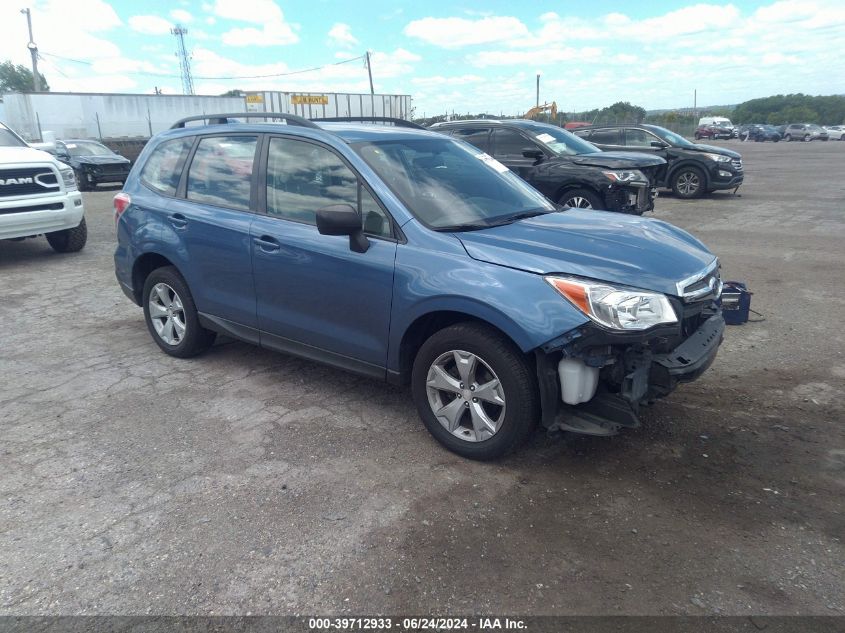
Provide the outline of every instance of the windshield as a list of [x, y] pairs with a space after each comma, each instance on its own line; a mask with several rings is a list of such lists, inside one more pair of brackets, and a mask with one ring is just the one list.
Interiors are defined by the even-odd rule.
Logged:
[[522, 129], [525, 129], [537, 140], [546, 146], [553, 152], [558, 155], [574, 155], [596, 153], [602, 151], [591, 143], [559, 127], [548, 125], [527, 125]]
[[683, 137], [662, 127], [656, 126], [648, 126], [648, 129], [664, 141], [671, 145], [683, 147], [695, 147], [695, 145]]
[[109, 156], [113, 154], [113, 152], [103, 145], [99, 143], [88, 141], [76, 141], [64, 143], [66, 148], [67, 148], [69, 155], [73, 157], [88, 156]]
[[26, 147], [26, 144], [12, 132], [4, 127], [0, 127], [0, 147]]
[[515, 219], [554, 211], [556, 207], [499, 162], [469, 144], [445, 138], [423, 138], [359, 143], [351, 146], [370, 166], [390, 189], [399, 197], [411, 213], [426, 225], [436, 230], [470, 230], [503, 224]]

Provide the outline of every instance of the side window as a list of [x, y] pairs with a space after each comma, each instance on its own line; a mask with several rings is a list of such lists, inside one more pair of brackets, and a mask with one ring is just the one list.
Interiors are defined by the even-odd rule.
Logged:
[[606, 128], [604, 129], [598, 129], [594, 130], [590, 138], [590, 142], [597, 144], [612, 145], [622, 145], [621, 138], [621, 130], [618, 128]]
[[253, 136], [221, 136], [219, 137], [205, 137], [200, 140], [189, 168], [187, 183], [187, 198], [194, 201], [242, 210], [249, 210], [253, 166], [257, 137]]
[[468, 142], [476, 147], [486, 153], [490, 153], [489, 136], [489, 128], [462, 128], [453, 131], [451, 135], [456, 139]]
[[159, 192], [169, 195], [175, 195], [187, 155], [194, 141], [194, 137], [186, 137], [164, 142], [155, 148], [147, 160], [140, 174], [141, 180], [149, 187]]
[[628, 128], [625, 131], [625, 146], [642, 147], [651, 147], [651, 142], [660, 140], [644, 130]]
[[522, 150], [533, 146], [533, 144], [519, 133], [509, 129], [502, 128], [493, 130], [493, 146], [494, 156], [508, 158], [523, 158]]
[[267, 167], [267, 213], [271, 216], [316, 225], [316, 210], [334, 204], [347, 204], [359, 211], [365, 232], [372, 235], [391, 236], [391, 227], [388, 217], [366, 188], [360, 183], [357, 177], [335, 153], [324, 147], [308, 142], [285, 138], [272, 138], [270, 142]]

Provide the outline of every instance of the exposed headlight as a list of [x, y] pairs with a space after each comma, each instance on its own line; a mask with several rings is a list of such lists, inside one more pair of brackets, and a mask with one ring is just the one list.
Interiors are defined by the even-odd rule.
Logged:
[[712, 153], [704, 153], [703, 155], [709, 158], [714, 161], [719, 162], [729, 162], [733, 159], [729, 156]]
[[602, 171], [603, 175], [613, 182], [619, 182], [623, 183], [628, 182], [646, 182], [648, 181], [644, 174], [638, 170], [626, 170], [624, 171]]
[[64, 167], [59, 170], [66, 190], [71, 191], [77, 189], [77, 184], [74, 172], [72, 168]]
[[545, 276], [545, 280], [566, 299], [596, 323], [612, 329], [621, 330], [645, 330], [656, 325], [676, 323], [677, 317], [673, 308], [667, 297], [660, 293], [617, 287], [601, 282], [561, 276]]

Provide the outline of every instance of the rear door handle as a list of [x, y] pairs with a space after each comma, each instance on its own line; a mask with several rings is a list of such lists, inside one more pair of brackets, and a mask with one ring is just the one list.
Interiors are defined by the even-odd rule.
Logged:
[[187, 220], [184, 215], [180, 213], [176, 213], [169, 216], [169, 220], [172, 225], [176, 228], [185, 228], [187, 225]]
[[269, 236], [264, 235], [260, 237], [253, 238], [253, 242], [264, 252], [276, 252], [280, 250], [280, 244], [276, 239]]

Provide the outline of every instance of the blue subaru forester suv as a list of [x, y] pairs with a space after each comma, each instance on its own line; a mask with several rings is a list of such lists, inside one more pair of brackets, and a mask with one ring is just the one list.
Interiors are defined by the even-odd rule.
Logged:
[[721, 291], [718, 259], [696, 238], [664, 221], [556, 206], [495, 160], [470, 145], [399, 121], [370, 124], [314, 122], [283, 114], [283, 122], [249, 123], [250, 114], [191, 117], [150, 140], [114, 201], [117, 232], [116, 275], [125, 294], [142, 309], [152, 338], [164, 353], [189, 358], [211, 347], [217, 333], [399, 384], [409, 384], [422, 421], [438, 441], [458, 454], [475, 459], [493, 459], [516, 447], [539, 422], [547, 429], [604, 435], [639, 425], [638, 408], [702, 374], [714, 359], [723, 336], [724, 324], [717, 302]]

